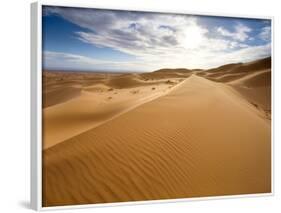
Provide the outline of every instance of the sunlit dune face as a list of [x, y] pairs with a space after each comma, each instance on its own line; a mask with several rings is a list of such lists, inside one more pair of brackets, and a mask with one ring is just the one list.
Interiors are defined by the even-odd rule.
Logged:
[[204, 39], [204, 35], [206, 32], [207, 31], [195, 25], [193, 26], [191, 26], [186, 29], [183, 34], [183, 39], [182, 43], [184, 48], [187, 49], [195, 49], [199, 47], [203, 43]]

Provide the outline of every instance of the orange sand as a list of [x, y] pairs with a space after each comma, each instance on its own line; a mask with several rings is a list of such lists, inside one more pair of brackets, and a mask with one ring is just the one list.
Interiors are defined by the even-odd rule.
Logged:
[[172, 70], [160, 70], [152, 73], [136, 74], [115, 74], [44, 72], [44, 91], [43, 127], [44, 134], [43, 167], [43, 206], [69, 205], [114, 202], [167, 199], [271, 192], [271, 67], [269, 58], [245, 64], [233, 64], [205, 71], [180, 69]]

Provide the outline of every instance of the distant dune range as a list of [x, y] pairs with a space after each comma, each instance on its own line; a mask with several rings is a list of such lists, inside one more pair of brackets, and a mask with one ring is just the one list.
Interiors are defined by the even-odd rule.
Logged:
[[271, 192], [271, 57], [248, 63], [231, 64], [208, 70], [164, 69], [149, 73], [119, 74], [43, 71], [43, 84], [43, 206], [49, 206], [151, 200], [183, 198]]

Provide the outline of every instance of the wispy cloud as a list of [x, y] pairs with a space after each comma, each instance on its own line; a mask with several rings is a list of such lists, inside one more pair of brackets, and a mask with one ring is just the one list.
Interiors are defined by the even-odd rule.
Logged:
[[[214, 30], [200, 24], [198, 17], [185, 15], [164, 14], [120, 11], [113, 11], [67, 8], [50, 7], [45, 10], [45, 15], [55, 14], [85, 29], [86, 30], [75, 32], [77, 39], [85, 43], [101, 48], [110, 48], [126, 54], [135, 56], [135, 61], [127, 62], [121, 62], [110, 60], [101, 61], [90, 58], [64, 53], [54, 53], [46, 52], [46, 63], [59, 65], [60, 61], [67, 61], [68, 66], [80, 66], [84, 67], [95, 66], [116, 67], [120, 66], [120, 69], [133, 69], [144, 70], [149, 70], [167, 67], [207, 68], [233, 62], [247, 61], [270, 55], [270, 43], [262, 45], [250, 46], [245, 42], [250, 39], [251, 28], [239, 22], [233, 27], [234, 31], [230, 31], [221, 26], [215, 27], [216, 36], [210, 36], [210, 32]], [[266, 41], [271, 32], [266, 28], [261, 31], [259, 37]]]
[[[207, 68], [216, 67], [226, 63], [223, 62], [231, 63], [246, 62], [257, 59], [262, 58], [269, 56], [271, 52], [271, 48], [270, 44], [257, 46], [244, 48], [237, 51], [223, 54], [215, 54], [210, 52], [200, 51], [195, 51], [191, 54], [186, 55], [182, 54], [181, 57], [177, 57], [175, 60], [170, 60], [171, 57], [174, 57], [174, 53], [164, 55], [161, 61], [157, 58], [153, 57], [146, 60], [139, 60], [131, 62], [125, 62], [105, 60], [98, 60], [88, 57], [66, 53], [60, 52], [56, 52], [44, 51], [43, 56], [44, 66], [54, 69], [85, 70], [101, 70], [99, 71], [108, 70], [119, 70], [117, 71], [126, 70], [137, 71], [154, 70], [165, 67], [174, 68], [182, 67], [191, 68], [199, 68], [197, 67]], [[205, 65], [206, 61], [208, 62], [208, 66]], [[189, 66], [185, 66], [187, 62]], [[160, 66], [157, 64], [160, 62]]]
[[228, 30], [223, 27], [219, 27], [217, 28], [217, 32], [221, 34], [223, 36], [232, 38], [234, 40], [240, 41], [242, 42], [249, 38], [249, 34], [252, 30], [252, 29], [240, 23], [239, 23], [234, 27], [234, 31], [232, 32]]
[[269, 26], [265, 26], [267, 27], [263, 27], [259, 35], [260, 38], [265, 41], [269, 41], [271, 38], [271, 27]]
[[144, 62], [140, 61], [127, 62], [121, 61], [103, 60], [99, 60], [89, 57], [87, 57], [75, 54], [71, 54], [64, 52], [44, 51], [43, 54], [43, 65], [44, 67], [48, 67], [52, 69], [73, 70], [93, 70], [91, 71], [98, 70], [100, 71], [113, 70], [121, 71], [124, 70], [119, 68], [124, 68], [136, 71], [142, 71], [146, 69], [149, 64], [145, 64]]
[[62, 52], [44, 51], [43, 53], [43, 57], [44, 67], [58, 68], [63, 69], [86, 69], [89, 67], [93, 67], [93, 68], [100, 65], [105, 66], [110, 65], [115, 63], [113, 61], [109, 61], [97, 60], [92, 58], [79, 55], [66, 53]]

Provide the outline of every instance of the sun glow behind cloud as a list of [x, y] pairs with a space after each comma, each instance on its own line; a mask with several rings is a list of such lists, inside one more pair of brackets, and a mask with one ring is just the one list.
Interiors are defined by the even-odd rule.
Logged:
[[188, 27], [185, 29], [183, 34], [184, 34], [183, 42], [182, 43], [184, 48], [187, 49], [194, 49], [200, 47], [200, 45], [204, 42], [205, 36], [204, 34], [208, 31], [199, 27], [195, 24], [192, 24], [194, 25]]
[[[271, 52], [271, 28], [270, 23], [265, 24], [264, 20], [254, 20], [255, 25], [250, 23], [248, 19], [239, 19], [219, 18], [221, 22], [218, 23], [207, 17], [183, 15], [120, 11], [50, 7], [45, 7], [43, 18], [47, 19], [53, 16], [59, 17], [81, 28], [78, 30], [73, 30], [72, 37], [81, 42], [81, 45], [87, 45], [93, 48], [92, 52], [104, 50], [109, 52], [104, 54], [103, 58], [96, 59], [78, 47], [74, 51], [70, 51], [71, 43], [64, 45], [68, 48], [52, 49], [44, 48], [44, 67], [48, 68], [69, 69], [94, 70], [100, 69], [109, 70], [129, 70], [134, 71], [145, 70], [150, 71], [164, 67], [175, 68], [181, 67], [190, 68], [208, 68], [229, 63], [248, 61], [264, 57], [269, 56]], [[109, 53], [111, 50], [128, 56], [128, 60], [119, 61], [113, 59]], [[206, 19], [210, 22], [207, 26], [203, 24]], [[48, 28], [45, 28], [45, 35], [48, 36]], [[129, 60], [129, 56], [134, 58]]]

